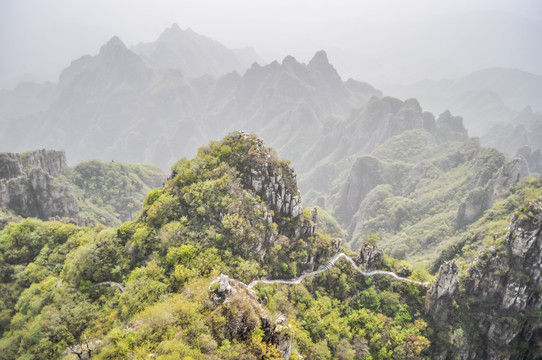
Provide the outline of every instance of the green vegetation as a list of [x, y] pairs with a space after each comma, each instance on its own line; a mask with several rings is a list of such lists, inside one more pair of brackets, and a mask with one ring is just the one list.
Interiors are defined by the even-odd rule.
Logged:
[[[488, 335], [480, 331], [481, 326], [491, 326], [497, 336], [506, 336], [508, 344], [492, 344], [492, 348], [502, 348], [503, 354], [509, 354], [513, 359], [526, 353], [530, 345], [524, 341], [518, 330], [541, 322], [542, 316], [537, 305], [533, 303], [521, 303], [521, 298], [524, 293], [526, 298], [539, 297], [541, 289], [537, 282], [538, 262], [534, 257], [539, 257], [538, 253], [521, 256], [514, 254], [515, 250], [524, 251], [529, 247], [524, 241], [539, 231], [540, 205], [542, 198], [542, 179], [529, 177], [511, 187], [506, 197], [498, 202], [467, 230], [459, 240], [444, 251], [434, 263], [433, 270], [445, 261], [454, 259], [458, 265], [459, 271], [457, 290], [446, 300], [449, 304], [446, 309], [445, 321], [435, 321], [431, 324], [439, 334], [435, 339], [435, 346], [452, 356], [456, 356], [463, 351], [466, 344], [480, 353], [487, 351], [487, 337], [495, 338], [494, 334]], [[522, 294], [508, 293], [509, 288], [522, 288]], [[512, 244], [516, 237], [524, 237], [517, 244]], [[437, 319], [442, 315], [437, 313]]]
[[[511, 188], [508, 195], [465, 232], [440, 233], [438, 225], [453, 215], [446, 202], [461, 200], [454, 192], [466, 185], [464, 176], [466, 152], [479, 150], [474, 141], [469, 149], [455, 144], [447, 155], [431, 159], [428, 172], [444, 184], [439, 188], [423, 176], [412, 191], [417, 197], [394, 194], [394, 184], [381, 184], [373, 190], [388, 215], [371, 217], [367, 223], [375, 229], [411, 236], [429, 226], [428, 236], [446, 236], [455, 241], [441, 256], [435, 265], [454, 257], [460, 264], [459, 292], [448, 309], [449, 325], [436, 324], [425, 312], [425, 287], [381, 275], [364, 277], [343, 260], [317, 276], [291, 286], [256, 283], [254, 297], [237, 281], [230, 281], [233, 291], [220, 294], [216, 276], [223, 273], [246, 284], [258, 278], [289, 279], [325, 265], [343, 233], [333, 217], [317, 207], [321, 230], [313, 234], [314, 211], [308, 208], [298, 212], [277, 204], [275, 190], [294, 198], [298, 193], [294, 172], [254, 135], [234, 134], [200, 149], [194, 160], [180, 159], [166, 185], [148, 192], [138, 217], [115, 227], [83, 227], [59, 221], [45, 222], [29, 218], [5, 223], [0, 231], [0, 359], [75, 359], [91, 351], [92, 359], [148, 358], [151, 353], [156, 359], [282, 359], [281, 351], [292, 340], [292, 359], [380, 359], [421, 359], [448, 350], [452, 353], [467, 340], [479, 341], [468, 314], [457, 309], [481, 310], [482, 306], [475, 296], [467, 295], [472, 281], [466, 275], [467, 265], [474, 259], [471, 272], [490, 268], [496, 276], [505, 276], [520, 284], [528, 283], [528, 276], [517, 263], [494, 267], [489, 259], [505, 254], [504, 240], [510, 218], [530, 220], [542, 195], [542, 180], [529, 178]], [[423, 266], [384, 256], [381, 269], [418, 281], [430, 282], [434, 279]], [[511, 327], [526, 319], [538, 319], [536, 312], [518, 313], [511, 310], [498, 316], [499, 325]], [[377, 231], [364, 235], [362, 241], [379, 245], [384, 241]], [[490, 177], [494, 164], [475, 173]], [[448, 172], [438, 167], [446, 162]], [[422, 211], [428, 211], [427, 219], [422, 219]]]
[[[430, 343], [427, 337], [432, 333], [423, 318], [422, 312], [422, 295], [419, 288], [413, 285], [394, 281], [387, 277], [365, 278], [352, 270], [349, 264], [344, 262], [317, 277], [295, 286], [274, 285], [259, 285], [256, 289], [259, 298], [271, 311], [288, 315], [294, 329], [298, 349], [305, 357], [313, 359], [377, 359], [418, 358], [423, 357], [422, 351], [427, 350]], [[404, 264], [388, 258], [387, 264], [390, 270], [398, 272], [405, 271]], [[424, 276], [410, 270], [410, 277], [420, 279]]]
[[498, 171], [505, 161], [504, 157], [495, 150], [481, 148], [476, 139], [456, 143], [436, 144], [424, 130], [412, 130], [392, 138], [376, 149], [373, 154], [378, 155], [382, 170], [383, 184], [374, 187], [366, 197], [369, 201], [364, 212], [364, 220], [358, 224], [356, 217], [353, 218], [351, 247], [356, 249], [363, 238], [374, 232], [380, 236], [379, 246], [394, 257], [418, 263], [427, 263], [437, 257], [440, 252], [458, 239], [465, 230], [465, 224], [458, 220], [458, 210], [472, 192], [489, 193], [489, 181]]
[[502, 250], [506, 235], [509, 230], [510, 222], [515, 218], [520, 219], [527, 219], [533, 216], [532, 209], [542, 197], [542, 178], [526, 177], [517, 184], [511, 187], [503, 199], [499, 201], [481, 217], [478, 221], [471, 225], [465, 233], [453, 244], [446, 248], [434, 262], [433, 271], [437, 270], [439, 265], [445, 261], [455, 259], [464, 264], [463, 268], [474, 261], [483, 252]]
[[[173, 166], [173, 175], [165, 186], [148, 192], [139, 218], [116, 227], [80, 227], [70, 224], [29, 219], [7, 224], [0, 234], [0, 270], [2, 299], [0, 303], [0, 359], [75, 358], [91, 349], [93, 359], [147, 358], [151, 354], [160, 359], [282, 359], [270, 336], [266, 319], [276, 320], [281, 313], [288, 322], [274, 327], [275, 337], [293, 338], [293, 360], [298, 353], [310, 359], [372, 359], [419, 358], [428, 349], [430, 332], [422, 315], [423, 289], [383, 277], [363, 278], [346, 263], [339, 264], [320, 276], [295, 287], [257, 285], [257, 298], [264, 307], [240, 287], [225, 301], [215, 299], [217, 286], [211, 286], [212, 280], [221, 272], [246, 283], [258, 278], [291, 278], [329, 258], [335, 239], [322, 231], [312, 237], [306, 230], [311, 226], [311, 211], [307, 209], [296, 216], [281, 211], [255, 193], [247, 176], [255, 169], [268, 169], [271, 174], [280, 174], [286, 192], [298, 194], [293, 173], [286, 162], [279, 161], [271, 150], [260, 146], [256, 136], [231, 136], [200, 149], [194, 160], [182, 160]], [[424, 276], [403, 263], [387, 258], [386, 268], [419, 279]], [[339, 230], [333, 218], [321, 211], [326, 229]], [[114, 286], [97, 286], [104, 281], [122, 284], [124, 293]], [[264, 187], [269, 179], [263, 178]]]
[[152, 165], [136, 165], [113, 162], [109, 163], [94, 160], [82, 163], [74, 167], [66, 169], [58, 178], [60, 182], [68, 185], [78, 202], [81, 215], [86, 222], [100, 223], [106, 225], [118, 225], [125, 221], [132, 220], [141, 209], [141, 205], [145, 196], [151, 189], [161, 186], [165, 180], [165, 174], [159, 169]]

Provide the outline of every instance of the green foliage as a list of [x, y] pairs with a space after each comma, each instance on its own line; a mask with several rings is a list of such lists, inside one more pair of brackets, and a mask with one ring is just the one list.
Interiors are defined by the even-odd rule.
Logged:
[[511, 187], [507, 195], [504, 199], [497, 202], [491, 209], [487, 210], [484, 214], [478, 221], [471, 225], [466, 233], [454, 243], [444, 250], [434, 262], [432, 270], [434, 271], [438, 270], [438, 266], [445, 261], [455, 258], [465, 262], [470, 262], [479, 256], [480, 251], [491, 248], [502, 250], [505, 236], [508, 231], [510, 222], [515, 217], [520, 219], [529, 217], [531, 212], [531, 208], [542, 196], [542, 180], [538, 178], [526, 177], [517, 184]]
[[372, 154], [381, 160], [384, 183], [373, 188], [365, 198], [371, 200], [366, 206], [363, 222], [354, 227], [356, 231], [352, 236], [352, 248], [356, 249], [366, 236], [375, 233], [382, 239], [378, 245], [393, 257], [419, 263], [425, 263], [437, 257], [443, 249], [454, 243], [464, 230], [464, 224], [458, 222], [458, 209], [467, 199], [471, 191], [477, 189], [481, 192], [491, 192], [486, 188], [489, 180], [496, 175], [499, 169], [505, 162], [504, 156], [495, 150], [482, 148], [477, 140], [473, 139], [460, 143], [437, 144], [429, 139], [429, 134], [422, 130], [413, 130], [394, 137], [379, 146]]
[[[276, 319], [280, 313], [286, 315], [289, 321], [272, 329], [281, 335], [294, 337], [296, 351], [310, 359], [400, 358], [418, 356], [428, 345], [420, 310], [423, 303], [421, 289], [382, 278], [374, 278], [369, 285], [347, 264], [340, 263], [318, 277], [292, 287], [258, 285], [256, 290], [263, 307], [241, 286], [227, 296], [229, 301], [215, 300], [217, 286], [210, 283], [221, 272], [246, 283], [259, 278], [291, 278], [320, 265], [332, 255], [341, 229], [330, 215], [321, 210], [322, 228], [336, 234], [332, 235], [321, 230], [313, 237], [305, 230], [313, 224], [310, 209], [296, 218], [273, 210], [251, 189], [250, 168], [267, 164], [269, 170], [281, 173], [290, 194], [298, 194], [295, 179], [288, 163], [279, 161], [272, 150], [261, 146], [255, 136], [227, 138], [201, 149], [193, 160], [182, 159], [173, 168], [173, 175], [164, 187], [149, 191], [138, 219], [112, 228], [100, 226], [89, 228], [55, 222], [45, 222], [29, 219], [7, 225], [0, 233], [0, 332], [0, 359], [70, 358], [88, 339], [93, 359], [147, 358], [151, 353], [160, 359], [281, 359], [281, 354], [273, 344], [263, 319]], [[92, 163], [83, 168], [98, 176], [79, 185], [97, 194], [104, 189], [90, 185], [95, 181], [108, 181], [109, 174], [100, 172], [101, 164]], [[406, 264], [386, 259], [392, 269], [421, 277]]]
[[337, 235], [346, 238], [346, 232], [336, 220], [333, 216], [319, 206], [316, 206], [317, 212], [318, 226], [324, 233]]
[[94, 283], [105, 281], [119, 281], [127, 264], [128, 256], [121, 240], [117, 236], [117, 231], [114, 229], [106, 229], [97, 233], [93, 232], [87, 236], [86, 242], [71, 252], [65, 264], [63, 271], [64, 278], [73, 286], [78, 286], [84, 281], [90, 281]]
[[68, 168], [64, 173], [59, 176], [59, 182], [67, 184], [79, 203], [81, 216], [88, 222], [100, 223], [106, 225], [119, 225], [123, 222], [133, 219], [135, 214], [139, 212], [145, 195], [153, 188], [161, 186], [166, 176], [161, 170], [150, 164], [140, 165], [127, 164], [114, 162], [106, 163], [96, 160], [81, 163], [72, 168]]
[[406, 131], [392, 138], [388, 141], [376, 148], [372, 153], [374, 156], [382, 160], [390, 162], [415, 163], [425, 159], [433, 155], [432, 153], [437, 145], [436, 139], [429, 133], [422, 129], [413, 129], [415, 130]]
[[152, 304], [156, 302], [162, 295], [166, 294], [167, 286], [165, 279], [164, 269], [159, 266], [155, 261], [151, 261], [147, 266], [134, 269], [128, 277], [126, 284], [126, 292], [121, 295], [120, 299], [121, 313], [123, 317], [128, 318]]
[[[454, 356], [460, 353], [467, 343], [473, 349], [484, 349], [486, 340], [485, 335], [478, 332], [481, 319], [490, 319], [494, 327], [513, 331], [537, 320], [540, 316], [532, 305], [521, 307], [512, 306], [505, 308], [502, 304], [506, 289], [512, 286], [523, 286], [526, 293], [538, 293], [540, 289], [533, 288], [533, 281], [530, 273], [531, 265], [527, 254], [525, 258], [513, 255], [512, 243], [516, 234], [510, 229], [521, 228], [521, 232], [529, 233], [529, 228], [538, 229], [539, 208], [542, 197], [542, 180], [528, 177], [511, 187], [506, 197], [498, 202], [477, 221], [469, 227], [468, 231], [442, 253], [432, 266], [435, 271], [442, 262], [453, 259], [457, 262], [460, 271], [458, 276], [457, 291], [450, 297], [446, 322], [434, 322], [432, 325], [439, 335], [436, 346], [439, 351], [445, 351]], [[523, 343], [520, 336], [511, 341], [508, 351], [513, 357], [520, 356]], [[490, 295], [484, 294], [490, 282], [499, 286], [490, 285], [494, 292]], [[481, 281], [478, 286], [474, 281]], [[515, 222], [512, 228], [511, 221]]]

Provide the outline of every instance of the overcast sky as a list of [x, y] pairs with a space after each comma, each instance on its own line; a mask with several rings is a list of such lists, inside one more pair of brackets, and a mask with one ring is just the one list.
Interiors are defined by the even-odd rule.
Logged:
[[[537, 29], [542, 19], [542, 1], [528, 0], [447, 0], [323, 1], [319, 0], [303, 1], [287, 0], [261, 1], [237, 0], [203, 0], [195, 1], [161, 0], [148, 1], [134, 0], [0, 0], [0, 80], [26, 72], [40, 75], [41, 79], [56, 81], [59, 72], [73, 60], [84, 54], [96, 54], [100, 46], [116, 34], [129, 46], [142, 41], [151, 41], [174, 22], [184, 29], [189, 27], [196, 32], [211, 37], [232, 48], [252, 47], [267, 60], [280, 60], [289, 53], [305, 63], [311, 54], [320, 49], [327, 50], [331, 60], [343, 75], [370, 77], [373, 73], [390, 82], [395, 75], [398, 82], [412, 81], [422, 77], [449, 76], [459, 75], [477, 66], [514, 66], [529, 71], [542, 73], [528, 58], [540, 54], [527, 49], [533, 43], [542, 43], [540, 33], [531, 33], [525, 43], [515, 44], [512, 53], [521, 52], [513, 59], [495, 59], [495, 64], [481, 55], [472, 64], [463, 59], [452, 59], [441, 53], [443, 68], [422, 74], [423, 67], [415, 70], [408, 62], [419, 63], [419, 58], [404, 52], [405, 41], [393, 45], [393, 40], [401, 41], [401, 29], [418, 29], [423, 38], [426, 29], [418, 24], [434, 22], [435, 26], [458, 14], [485, 11], [499, 12], [515, 18], [512, 24], [529, 23], [530, 28]], [[397, 54], [405, 54], [405, 69], [398, 69]], [[439, 47], [427, 49], [432, 59]], [[460, 30], [463, 23], [452, 23]], [[419, 44], [411, 48], [419, 53]], [[518, 42], [512, 38], [505, 40], [514, 43]], [[356, 64], [365, 69], [357, 71]], [[469, 29], [467, 34], [480, 30]], [[393, 50], [402, 47], [402, 53]], [[465, 36], [465, 32], [459, 32], [459, 36]], [[446, 39], [453, 44], [455, 39]], [[505, 34], [512, 32], [504, 28]]]

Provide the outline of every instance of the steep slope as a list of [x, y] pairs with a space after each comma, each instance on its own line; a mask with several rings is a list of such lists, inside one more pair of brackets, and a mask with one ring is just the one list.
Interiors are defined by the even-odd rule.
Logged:
[[504, 122], [509, 123], [519, 111], [530, 105], [536, 111], [542, 110], [542, 76], [514, 69], [500, 68], [489, 68], [471, 73], [463, 77], [452, 80], [441, 80], [435, 81], [427, 80], [410, 85], [400, 89], [390, 89], [389, 92], [399, 97], [410, 96], [418, 98], [429, 111], [439, 112], [448, 109], [455, 113], [464, 115], [466, 127], [476, 136], [482, 136], [489, 132], [492, 125]]
[[540, 264], [542, 257], [542, 245], [540, 224], [542, 219], [541, 192], [542, 187], [540, 179], [529, 178], [511, 189], [509, 196], [499, 203], [480, 220], [470, 228], [470, 232], [452, 247], [437, 263], [441, 263], [436, 282], [426, 298], [426, 308], [434, 320], [435, 327], [441, 334], [441, 341], [449, 336], [452, 341], [438, 350], [435, 356], [456, 357], [463, 359], [488, 358], [495, 359], [526, 358], [538, 358], [542, 353], [540, 345], [542, 330], [540, 291], [541, 287]]
[[[377, 147], [395, 136], [411, 130], [419, 129], [428, 132], [428, 139], [432, 137], [437, 142], [459, 141], [467, 139], [467, 132], [463, 126], [461, 117], [452, 116], [448, 111], [441, 114], [436, 121], [432, 113], [424, 112], [417, 100], [413, 99], [408, 99], [404, 101], [390, 97], [378, 98], [374, 97], [370, 99], [369, 103], [364, 107], [357, 109], [346, 119], [331, 117], [325, 122], [317, 142], [313, 144], [310, 150], [303, 157], [300, 168], [307, 172], [300, 181], [300, 185], [307, 193], [309, 200], [320, 204], [330, 206], [333, 199], [329, 195], [337, 192], [337, 187], [341, 187], [357, 157], [369, 154]], [[404, 143], [394, 150], [396, 154], [388, 154], [397, 157], [402, 161], [408, 161], [411, 154], [404, 156], [403, 151], [417, 151], [404, 149], [413, 143]], [[337, 215], [344, 222], [343, 216]], [[423, 142], [414, 146], [422, 146]]]
[[[376, 234], [382, 239], [378, 243], [392, 256], [417, 262], [432, 259], [459, 236], [466, 226], [478, 219], [510, 186], [529, 173], [526, 159], [520, 158], [508, 161], [505, 155], [494, 150], [481, 147], [477, 139], [469, 139], [462, 123], [462, 118], [453, 116], [447, 110], [436, 119], [431, 113], [424, 112], [416, 100], [412, 99], [405, 101], [387, 97], [380, 99], [372, 99], [367, 106], [356, 113], [344, 124], [329, 131], [314, 147], [309, 159], [314, 165], [310, 172], [301, 179], [300, 186], [311, 189], [306, 198], [324, 207], [332, 210], [337, 219], [348, 231], [347, 241], [356, 249], [369, 235]], [[336, 144], [334, 152], [327, 153], [322, 150], [329, 148]]]
[[98, 161], [89, 161], [73, 167], [67, 167], [65, 153], [61, 151], [37, 150], [21, 154], [0, 153], [0, 208], [10, 216], [27, 217], [36, 217], [46, 221], [52, 218], [66, 218], [78, 224], [91, 224], [116, 225], [132, 219], [140, 209], [145, 196], [151, 189], [161, 186], [167, 177], [160, 169], [152, 165], [135, 165], [119, 163], [102, 163]]
[[[0, 332], [0, 359], [31, 358], [81, 358], [142, 357], [221, 359], [291, 359], [374, 358], [378, 359], [444, 357], [508, 359], [512, 357], [533, 358], [540, 356], [540, 281], [539, 277], [542, 180], [529, 178], [510, 188], [510, 193], [482, 216], [440, 259], [441, 271], [425, 296], [431, 277], [424, 269], [386, 256], [371, 244], [375, 239], [367, 238], [357, 255], [341, 248], [341, 240], [318, 230], [318, 213], [301, 207], [294, 171], [256, 136], [238, 131], [199, 150], [194, 160], [181, 159], [173, 168], [167, 184], [148, 193], [140, 218], [113, 228], [95, 227], [91, 229], [69, 224], [28, 219], [8, 225], [0, 231]], [[441, 162], [461, 162], [460, 152], [441, 158]], [[480, 181], [493, 174], [488, 168], [471, 181]], [[480, 147], [471, 139], [468, 153]], [[450, 143], [458, 149], [466, 144]]]
[[174, 24], [160, 35], [156, 41], [149, 43], [140, 43], [130, 49], [141, 56], [149, 65], [159, 71], [170, 69], [180, 70], [185, 77], [199, 77], [204, 75], [221, 76], [234, 71], [242, 73], [255, 62], [262, 64], [266, 63], [251, 48], [237, 51], [229, 49], [213, 39], [198, 34], [190, 29], [183, 30], [176, 24]]
[[[153, 163], [166, 170], [180, 157], [193, 155], [198, 145], [237, 129], [244, 129], [261, 134], [272, 141], [271, 145], [278, 149], [296, 164], [320, 136], [324, 122], [331, 116], [338, 119], [346, 118], [353, 109], [361, 107], [373, 96], [381, 96], [380, 92], [369, 85], [351, 80], [343, 82], [323, 51], [316, 54], [309, 64], [302, 64], [287, 56], [282, 63], [274, 62], [266, 66], [255, 64], [242, 76], [234, 72], [217, 78], [206, 75], [199, 78], [187, 78], [176, 68], [153, 69], [138, 55], [127, 49], [118, 38], [113, 38], [94, 56], [85, 56], [73, 62], [61, 75], [59, 84], [44, 95], [35, 107], [29, 106], [28, 110], [19, 109], [8, 99], [18, 97], [15, 93], [5, 92], [6, 101], [0, 101], [0, 124], [5, 130], [0, 137], [0, 150], [23, 151], [30, 147], [52, 147], [64, 149], [75, 163], [96, 158], [106, 161], [113, 160], [134, 163]], [[180, 30], [170, 29], [166, 32], [174, 38]], [[21, 103], [27, 107], [29, 101]]]
[[542, 149], [542, 145], [540, 138], [542, 127], [542, 113], [533, 111], [531, 107], [527, 107], [509, 121], [495, 125], [485, 134], [480, 138], [483, 143], [496, 148], [512, 156], [519, 153], [528, 159], [531, 170], [536, 172], [540, 172], [542, 168], [540, 166], [537, 154], [530, 154]]
[[[114, 37], [102, 47], [96, 56], [84, 56], [74, 62], [60, 74], [60, 82], [56, 87], [51, 102], [38, 113], [9, 121], [2, 138], [2, 148], [7, 148], [22, 152], [29, 147], [62, 148], [70, 154], [79, 154], [86, 153], [86, 159], [96, 158], [101, 151], [107, 151], [108, 147], [131, 122], [135, 114], [141, 91], [148, 87], [153, 77], [152, 73], [138, 56], [128, 50], [118, 38]], [[77, 161], [83, 157], [69, 156]]]
[[0, 153], [0, 208], [6, 208], [17, 215], [25, 217], [35, 217], [45, 220], [56, 217], [67, 217], [78, 223], [82, 221], [79, 212], [79, 207], [76, 200], [66, 185], [56, 182], [55, 178], [67, 167], [65, 154], [63, 152], [40, 150], [21, 154], [5, 153]]
[[139, 212], [146, 194], [153, 189], [162, 186], [166, 179], [166, 175], [159, 169], [152, 165], [139, 165], [114, 162], [105, 163], [95, 160], [78, 164], [74, 167], [67, 168], [57, 177], [57, 181], [68, 186], [78, 202], [81, 216], [86, 224], [98, 223], [110, 226], [117, 225], [135, 218]]
[[[284, 359], [348, 357], [369, 355], [391, 357], [418, 356], [429, 347], [427, 325], [419, 309], [425, 287], [412, 280], [402, 281], [377, 272], [367, 279], [355, 269], [357, 265], [332, 256], [340, 250], [340, 240], [317, 230], [317, 212], [302, 208], [293, 170], [257, 137], [247, 133], [237, 132], [200, 150], [193, 160], [182, 159], [174, 166], [167, 185], [149, 192], [139, 219], [114, 228], [86, 228], [58, 222], [42, 222], [32, 219], [10, 224], [0, 231], [0, 292], [4, 295], [0, 307], [0, 359], [47, 357], [53, 359], [77, 356], [104, 359], [115, 357], [146, 357], [216, 359]], [[383, 257], [375, 248], [366, 247], [358, 261], [367, 270], [382, 268], [416, 280], [427, 281], [403, 263]], [[308, 278], [291, 288], [259, 282], [250, 289], [245, 285], [256, 279], [288, 279], [318, 268], [319, 276]]]

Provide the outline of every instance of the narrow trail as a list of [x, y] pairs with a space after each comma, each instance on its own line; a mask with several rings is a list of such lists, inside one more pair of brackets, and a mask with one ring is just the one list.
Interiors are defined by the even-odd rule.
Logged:
[[110, 281], [104, 281], [106, 282], [101, 282], [94, 285], [97, 286], [113, 286], [117, 288], [123, 293], [126, 291], [124, 287], [120, 284], [116, 282]]
[[335, 262], [341, 258], [348, 260], [354, 269], [364, 276], [384, 275], [392, 277], [398, 280], [416, 284], [426, 287], [431, 285], [427, 282], [423, 282], [401, 277], [394, 273], [389, 271], [376, 270], [368, 271], [367, 272], [360, 269], [356, 264], [352, 258], [341, 252], [332, 257], [322, 268], [308, 273], [303, 274], [296, 278], [288, 280], [269, 280], [261, 279], [252, 281], [247, 287], [250, 291], [257, 283], [261, 282], [265, 284], [281, 284], [292, 285], [301, 283], [306, 278], [313, 277], [326, 271], [335, 265]]

